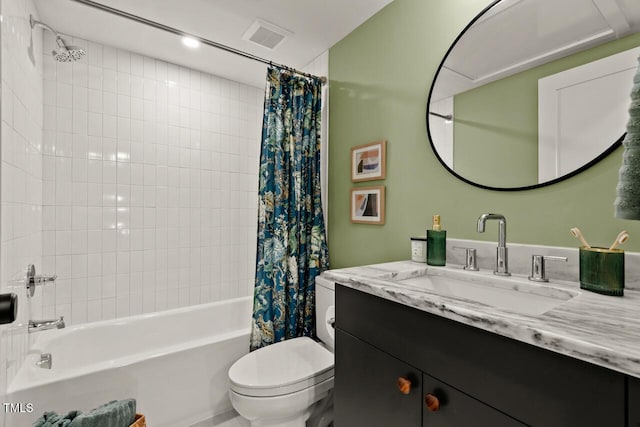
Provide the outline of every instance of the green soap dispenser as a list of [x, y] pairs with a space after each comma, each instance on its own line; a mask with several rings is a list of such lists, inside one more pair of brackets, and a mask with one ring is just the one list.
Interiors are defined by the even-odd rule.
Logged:
[[433, 215], [433, 221], [432, 230], [427, 230], [427, 264], [434, 266], [444, 266], [446, 263], [446, 230], [441, 230], [440, 215]]

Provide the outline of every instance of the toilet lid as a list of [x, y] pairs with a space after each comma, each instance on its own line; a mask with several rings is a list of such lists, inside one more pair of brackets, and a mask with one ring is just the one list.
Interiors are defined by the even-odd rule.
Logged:
[[334, 355], [322, 345], [307, 337], [301, 337], [284, 341], [259, 349], [244, 356], [234, 363], [229, 371], [229, 378], [232, 390], [237, 393], [249, 396], [275, 396], [297, 392], [333, 377]]

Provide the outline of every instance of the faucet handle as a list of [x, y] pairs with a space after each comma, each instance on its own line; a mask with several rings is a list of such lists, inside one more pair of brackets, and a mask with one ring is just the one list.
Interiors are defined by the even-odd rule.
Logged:
[[539, 282], [547, 282], [549, 281], [546, 275], [545, 265], [545, 261], [549, 260], [554, 261], [567, 261], [567, 257], [551, 256], [547, 256], [535, 254], [532, 255], [531, 276], [528, 277], [529, 280]]
[[465, 265], [463, 268], [464, 270], [473, 271], [479, 271], [479, 268], [477, 266], [477, 261], [476, 250], [475, 248], [454, 246], [453, 249], [460, 250], [466, 250], [465, 257]]
[[33, 297], [35, 292], [36, 285], [43, 285], [49, 282], [53, 282], [57, 279], [57, 275], [53, 275], [49, 276], [45, 275], [40, 275], [36, 274], [35, 266], [33, 264], [29, 264], [26, 271], [25, 280], [25, 286], [27, 290], [27, 297]]

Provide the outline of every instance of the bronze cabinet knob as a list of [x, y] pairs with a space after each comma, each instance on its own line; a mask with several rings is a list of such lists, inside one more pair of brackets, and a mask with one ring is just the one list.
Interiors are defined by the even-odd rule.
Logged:
[[397, 386], [400, 393], [405, 394], [409, 394], [411, 389], [411, 381], [408, 379], [403, 377], [399, 377], [397, 381]]
[[428, 410], [434, 412], [439, 410], [440, 404], [438, 397], [433, 394], [430, 393], [425, 396], [425, 403], [427, 407]]

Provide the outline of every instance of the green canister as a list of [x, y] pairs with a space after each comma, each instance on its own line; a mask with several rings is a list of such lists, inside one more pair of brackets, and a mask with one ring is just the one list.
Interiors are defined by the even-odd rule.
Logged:
[[624, 254], [624, 250], [593, 247], [588, 248], [583, 246], [579, 248], [579, 265], [580, 287], [587, 290], [606, 295], [619, 296], [623, 296], [624, 292], [625, 275]]

